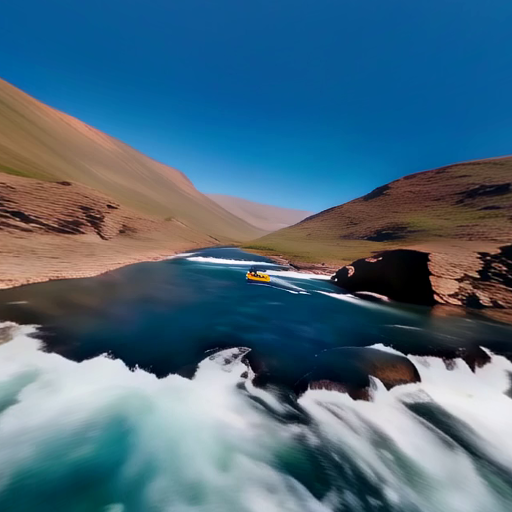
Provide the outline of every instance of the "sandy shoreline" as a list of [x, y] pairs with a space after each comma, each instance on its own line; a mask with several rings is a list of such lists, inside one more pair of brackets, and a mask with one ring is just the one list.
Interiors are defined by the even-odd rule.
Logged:
[[76, 271], [72, 271], [53, 272], [47, 275], [36, 275], [31, 277], [4, 279], [0, 278], [0, 290], [13, 288], [33, 284], [58, 280], [77, 279], [95, 277], [120, 268], [138, 263], [163, 261], [179, 253], [174, 253], [162, 256], [134, 258], [129, 260], [110, 264], [111, 265], [99, 266], [85, 270]]
[[158, 261], [184, 251], [219, 244], [218, 240], [175, 219], [166, 220], [142, 214], [117, 203], [101, 193], [79, 184], [66, 182], [54, 183], [0, 174], [0, 290], [40, 282], [62, 279], [92, 277], [126, 265], [147, 261]]
[[9, 237], [8, 244], [0, 246], [0, 289], [7, 289], [32, 284], [56, 280], [94, 277], [119, 268], [137, 263], [162, 261], [178, 254], [199, 249], [206, 244], [183, 241], [163, 242], [141, 238], [121, 237], [108, 241], [100, 240], [91, 236], [70, 237], [65, 235], [57, 236], [34, 234], [27, 237]]

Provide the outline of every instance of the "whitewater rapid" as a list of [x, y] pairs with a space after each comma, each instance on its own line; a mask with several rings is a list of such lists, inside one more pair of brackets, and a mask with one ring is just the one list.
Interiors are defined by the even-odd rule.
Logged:
[[244, 260], [212, 257], [200, 256], [186, 256], [185, 260], [186, 259], [193, 262], [226, 265], [239, 265], [250, 266], [254, 265], [263, 266], [278, 266], [277, 264], [259, 261]]
[[250, 381], [251, 373], [236, 350], [205, 356], [192, 381], [173, 374], [161, 379], [140, 369], [129, 370], [122, 361], [104, 355], [79, 363], [42, 351], [35, 327], [11, 325], [12, 340], [0, 346], [0, 509], [6, 510], [198, 511], [352, 511], [503, 512], [512, 510], [512, 401], [507, 395], [512, 364], [503, 357], [492, 355], [491, 363], [473, 373], [461, 359], [449, 371], [443, 361], [430, 357], [410, 357], [420, 372], [422, 383], [396, 387], [389, 391], [376, 379], [372, 379], [372, 402], [355, 401], [343, 393], [320, 390], [308, 391], [296, 403], [280, 399], [279, 394], [254, 388]]
[[220, 265], [251, 266], [266, 268], [265, 273], [271, 276], [282, 276], [286, 278], [297, 279], [307, 279], [330, 280], [330, 276], [326, 275], [316, 274], [304, 272], [299, 272], [287, 270], [279, 270], [279, 268], [283, 266], [275, 263], [261, 261], [257, 261], [234, 259], [210, 257], [198, 256], [191, 256], [186, 253], [179, 256], [189, 261], [206, 264]]

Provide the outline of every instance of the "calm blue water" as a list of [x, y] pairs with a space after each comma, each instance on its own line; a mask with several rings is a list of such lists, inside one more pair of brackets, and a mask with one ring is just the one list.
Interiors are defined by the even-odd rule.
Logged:
[[[327, 280], [290, 277], [262, 257], [232, 249], [209, 249], [181, 259], [133, 265], [92, 279], [57, 281], [0, 292], [0, 320], [18, 323], [10, 328], [12, 341], [0, 347], [0, 510], [97, 511], [250, 511], [254, 510], [417, 511], [509, 511], [512, 506], [512, 402], [508, 395], [510, 384], [510, 328], [472, 318], [439, 316], [426, 309], [370, 302], [345, 295]], [[355, 401], [345, 394], [319, 390], [297, 397], [293, 392], [294, 383], [315, 368], [318, 353], [338, 347], [376, 346], [408, 355], [419, 371], [423, 382], [386, 390], [378, 381], [372, 381], [373, 402]], [[446, 363], [446, 357], [471, 352], [476, 346], [491, 352], [492, 362], [473, 372], [463, 360]], [[259, 262], [272, 273], [272, 286], [248, 284], [244, 275], [251, 263], [240, 264], [240, 260]], [[214, 358], [215, 349], [250, 348], [250, 369], [230, 351]], [[264, 388], [253, 386], [252, 371], [266, 373]], [[25, 325], [39, 324], [37, 332]]]

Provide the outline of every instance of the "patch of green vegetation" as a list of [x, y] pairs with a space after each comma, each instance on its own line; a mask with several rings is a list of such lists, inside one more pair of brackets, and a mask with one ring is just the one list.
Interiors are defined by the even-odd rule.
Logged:
[[381, 251], [396, 248], [398, 244], [391, 242], [371, 242], [364, 240], [341, 240], [337, 242], [329, 241], [308, 241], [306, 245], [302, 240], [269, 240], [269, 244], [261, 243], [257, 241], [244, 245], [243, 249], [256, 252], [269, 257], [276, 256], [281, 256], [291, 262], [312, 263], [323, 264], [335, 266], [342, 266], [352, 262], [357, 259], [364, 258]]
[[50, 175], [42, 172], [36, 171], [29, 171], [17, 169], [1, 164], [0, 165], [0, 172], [16, 176], [29, 178], [36, 179], [44, 181], [56, 181], [56, 179]]

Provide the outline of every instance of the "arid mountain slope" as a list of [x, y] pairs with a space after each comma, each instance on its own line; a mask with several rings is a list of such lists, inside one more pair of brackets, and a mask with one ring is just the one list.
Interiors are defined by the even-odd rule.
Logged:
[[312, 215], [312, 212], [278, 207], [259, 203], [232, 196], [219, 194], [207, 194], [207, 196], [228, 211], [257, 228], [268, 232], [272, 232], [295, 224]]
[[136, 211], [162, 218], [176, 219], [192, 229], [212, 236], [221, 242], [253, 239], [263, 233], [225, 210], [197, 190], [182, 172], [155, 161], [120, 141], [70, 116], [45, 105], [4, 81], [0, 80], [0, 172], [47, 181], [65, 181], [77, 182], [108, 195], [112, 199]]
[[95, 275], [120, 266], [146, 260], [161, 259], [181, 251], [215, 244], [215, 240], [202, 233], [184, 226], [178, 221], [171, 220], [167, 221], [141, 214], [123, 206], [91, 188], [79, 184], [67, 182], [54, 183], [19, 177], [0, 173], [0, 288], [53, 279]]
[[429, 244], [478, 243], [481, 249], [510, 242], [512, 238], [512, 157], [478, 161], [457, 164], [410, 175], [380, 187], [360, 198], [314, 215], [295, 225], [265, 236], [251, 243], [249, 247], [271, 254], [281, 255], [296, 262], [326, 263], [333, 266], [345, 264], [383, 250]]

